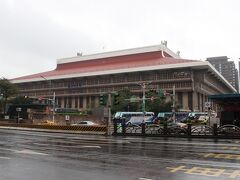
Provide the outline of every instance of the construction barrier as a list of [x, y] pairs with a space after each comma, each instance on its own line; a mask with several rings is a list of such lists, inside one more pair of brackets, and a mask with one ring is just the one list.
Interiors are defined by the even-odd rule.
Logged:
[[107, 132], [107, 127], [105, 126], [99, 126], [101, 125], [93, 126], [74, 126], [58, 125], [50, 125], [46, 124], [42, 125], [26, 124], [7, 124], [3, 123], [2, 125], [0, 122], [0, 126], [11, 127], [16, 127], [29, 128], [44, 129], [61, 130], [79, 131], [83, 131], [101, 132]]

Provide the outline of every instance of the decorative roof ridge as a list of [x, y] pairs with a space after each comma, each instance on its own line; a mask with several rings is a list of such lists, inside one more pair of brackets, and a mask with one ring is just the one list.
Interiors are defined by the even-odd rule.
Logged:
[[153, 45], [155, 46], [150, 46], [134, 48], [129, 49], [112, 51], [100, 53], [86, 55], [80, 56], [71, 57], [67, 58], [57, 59], [57, 64], [61, 64], [74, 62], [92, 60], [104, 58], [121, 56], [137, 54], [144, 53], [160, 51], [162, 51], [174, 58], [181, 59], [180, 56], [179, 56], [164, 45]]

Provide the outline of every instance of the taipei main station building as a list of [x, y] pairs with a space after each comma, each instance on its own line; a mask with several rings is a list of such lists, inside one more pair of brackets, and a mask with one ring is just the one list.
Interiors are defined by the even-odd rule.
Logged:
[[41, 99], [54, 97], [57, 107], [84, 110], [88, 108], [94, 108], [99, 106], [99, 100], [100, 94], [106, 94], [119, 91], [125, 89], [129, 90], [139, 97], [142, 97], [142, 87], [138, 84], [143, 83], [148, 84], [146, 89], [161, 89], [165, 91], [172, 91], [174, 86], [175, 94], [175, 100], [182, 110], [193, 111], [204, 111], [204, 105], [208, 100], [209, 95], [233, 93], [237, 92], [235, 88], [207, 61], [187, 59], [183, 59], [164, 45], [152, 46], [130, 49], [87, 55], [78, 54], [78, 56], [68, 58], [58, 59], [56, 69], [48, 71], [16, 78], [10, 81], [18, 87], [20, 96], [26, 96]]

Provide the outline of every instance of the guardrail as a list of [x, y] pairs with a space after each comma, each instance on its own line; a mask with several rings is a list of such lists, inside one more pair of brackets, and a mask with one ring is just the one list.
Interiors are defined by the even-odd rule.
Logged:
[[187, 124], [186, 127], [170, 126], [166, 125], [168, 124], [163, 125], [151, 124], [132, 125], [127, 125], [124, 123], [116, 123], [115, 121], [114, 126], [114, 130], [113, 135], [120, 136], [153, 136], [174, 137], [196, 137], [217, 138], [240, 138], [240, 128], [237, 126], [231, 125], [217, 126], [217, 124], [215, 124], [211, 127], [206, 125], [197, 125]]
[[95, 126], [74, 126], [58, 125], [42, 125], [26, 124], [7, 124], [3, 123], [5, 124], [0, 124], [0, 126], [10, 127], [14, 127], [31, 128], [42, 129], [59, 130], [63, 130], [78, 131], [82, 131], [87, 132], [85, 131], [98, 132], [107, 132], [107, 127], [105, 126], [99, 126], [101, 125]]

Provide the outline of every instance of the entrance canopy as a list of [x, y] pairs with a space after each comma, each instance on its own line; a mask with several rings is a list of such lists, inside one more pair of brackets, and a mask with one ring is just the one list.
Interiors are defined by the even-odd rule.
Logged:
[[221, 110], [227, 111], [240, 112], [240, 94], [220, 94], [218, 95], [212, 95], [208, 96], [209, 100], [212, 101], [217, 104], [223, 109]]

